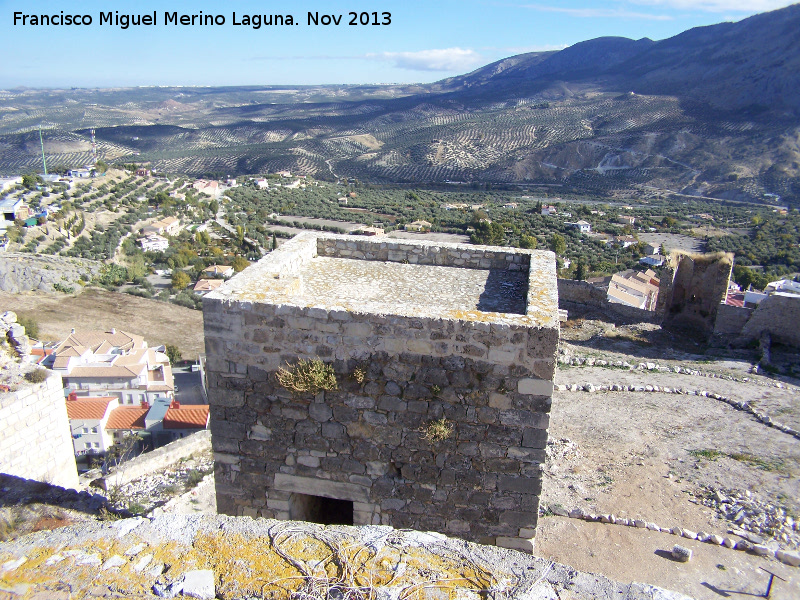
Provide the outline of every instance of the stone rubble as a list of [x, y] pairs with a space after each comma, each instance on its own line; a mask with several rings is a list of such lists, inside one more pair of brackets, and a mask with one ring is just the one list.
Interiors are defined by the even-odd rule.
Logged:
[[179, 494], [183, 493], [185, 488], [196, 484], [200, 481], [190, 482], [191, 472], [198, 472], [205, 476], [213, 471], [213, 458], [210, 453], [206, 453], [195, 459], [181, 462], [160, 471], [150, 473], [123, 486], [112, 488], [109, 493], [110, 500], [109, 505], [117, 510], [129, 510], [135, 506], [137, 513], [147, 514], [162, 507]]
[[[593, 522], [632, 527], [649, 531], [665, 533], [692, 540], [737, 550], [749, 552], [769, 558], [774, 558], [785, 564], [792, 566], [800, 566], [800, 552], [791, 550], [781, 549], [776, 541], [764, 543], [763, 538], [739, 529], [729, 529], [728, 533], [734, 534], [743, 538], [738, 540], [704, 532], [696, 532], [677, 526], [669, 528], [660, 526], [655, 523], [646, 521], [642, 519], [633, 519], [618, 517], [613, 514], [597, 514], [591, 513], [581, 508], [575, 508], [568, 511], [559, 505], [551, 508], [540, 507], [540, 511], [543, 516], [548, 514]], [[789, 541], [797, 549], [797, 536], [793, 536]]]
[[641, 362], [634, 365], [626, 360], [606, 360], [574, 355], [566, 348], [560, 348], [558, 360], [559, 364], [565, 366], [583, 366], [642, 371], [653, 371], [661, 373], [673, 373], [699, 377], [713, 378], [744, 383], [748, 383], [762, 386], [788, 390], [791, 394], [796, 391], [781, 382], [763, 381], [747, 377], [739, 377], [694, 369], [687, 366], [673, 366], [661, 365], [651, 362]]

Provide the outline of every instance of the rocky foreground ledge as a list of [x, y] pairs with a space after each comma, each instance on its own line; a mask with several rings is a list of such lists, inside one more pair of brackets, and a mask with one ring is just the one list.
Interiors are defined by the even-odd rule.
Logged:
[[34, 534], [0, 545], [0, 597], [6, 599], [138, 598], [179, 597], [234, 599], [271, 598], [402, 600], [413, 598], [475, 600], [482, 598], [553, 600], [567, 596], [574, 599], [685, 600], [686, 596], [644, 584], [620, 584], [599, 575], [578, 572], [569, 567], [510, 550], [474, 544], [437, 534], [394, 529], [386, 526], [350, 527], [222, 516], [164, 515], [152, 519], [140, 518], [88, 523]]

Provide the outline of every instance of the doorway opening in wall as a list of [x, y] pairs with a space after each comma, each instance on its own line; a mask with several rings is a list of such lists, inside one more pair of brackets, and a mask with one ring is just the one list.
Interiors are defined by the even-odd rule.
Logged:
[[353, 525], [354, 511], [353, 501], [335, 499], [326, 497], [295, 493], [290, 496], [290, 519], [306, 521], [326, 525]]

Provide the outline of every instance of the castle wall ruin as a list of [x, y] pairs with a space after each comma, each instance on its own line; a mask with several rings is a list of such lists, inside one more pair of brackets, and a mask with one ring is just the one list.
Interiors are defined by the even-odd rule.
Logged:
[[[308, 233], [296, 237], [204, 298], [204, 317], [218, 511], [227, 514], [325, 522], [320, 513], [354, 524], [385, 524], [400, 528], [440, 531], [475, 541], [531, 551], [536, 527], [559, 329], [554, 255], [549, 252], [401, 240], [380, 240]], [[275, 374], [282, 368], [291, 370], [299, 359], [319, 359], [334, 370], [337, 389], [300, 393], [283, 388]]]
[[0, 395], [0, 473], [71, 488], [78, 488], [78, 476], [66, 407], [61, 376], [52, 372], [43, 383], [22, 385], [18, 390]]

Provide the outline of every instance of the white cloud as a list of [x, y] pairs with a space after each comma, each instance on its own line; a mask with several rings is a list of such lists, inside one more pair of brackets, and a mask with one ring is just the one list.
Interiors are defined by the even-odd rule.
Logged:
[[631, 0], [635, 4], [673, 8], [683, 10], [700, 10], [708, 12], [724, 12], [728, 11], [743, 12], [750, 14], [769, 11], [788, 6], [792, 4], [797, 0]]
[[[672, 16], [632, 11], [620, 8], [572, 8], [560, 7], [536, 4], [525, 4], [520, 7], [545, 12], [554, 12], [566, 14], [574, 17], [585, 18], [609, 18], [638, 19], [662, 21], [673, 20]], [[654, 3], [660, 1], [654, 0]]]
[[453, 71], [460, 72], [484, 62], [484, 58], [472, 49], [453, 48], [424, 50], [413, 52], [387, 52], [368, 54], [367, 58], [392, 62], [397, 68], [420, 71]]

